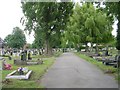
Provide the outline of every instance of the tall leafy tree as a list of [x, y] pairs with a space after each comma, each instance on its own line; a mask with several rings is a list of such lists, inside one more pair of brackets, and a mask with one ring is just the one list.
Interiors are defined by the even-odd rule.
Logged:
[[118, 25], [117, 34], [117, 40], [116, 47], [119, 51], [120, 49], [120, 1], [118, 2], [116, 2], [112, 3], [114, 2], [105, 3], [107, 12], [108, 15], [112, 17], [115, 16], [117, 18], [118, 22], [117, 27]]
[[4, 40], [9, 47], [14, 48], [23, 48], [23, 47], [26, 43], [26, 38], [24, 33], [23, 30], [22, 31], [19, 27], [15, 27], [14, 29], [13, 27], [13, 31], [12, 34], [7, 35], [9, 36], [6, 36]]
[[105, 13], [101, 10], [98, 9], [93, 6], [94, 5], [90, 3], [86, 3], [81, 6], [78, 4], [76, 4], [73, 15], [70, 18], [70, 22], [68, 24], [68, 28], [65, 34], [66, 38], [67, 36], [68, 41], [70, 41], [74, 42], [74, 45], [79, 48], [81, 46], [79, 45], [85, 44], [86, 46], [86, 51], [87, 49], [87, 44], [88, 42], [93, 43], [97, 44], [96, 45], [96, 51], [98, 50], [97, 45], [101, 43], [107, 43], [112, 40], [110, 39], [103, 39], [106, 38], [113, 38], [112, 34], [111, 33], [112, 29], [112, 25], [109, 21], [108, 17], [107, 17], [106, 13]]
[[4, 40], [8, 47], [12, 47], [12, 45], [11, 41], [13, 37], [10, 33], [9, 35], [6, 36]]
[[52, 54], [52, 47], [55, 46], [56, 43], [60, 42], [61, 31], [59, 30], [64, 30], [66, 26], [66, 22], [69, 20], [69, 16], [70, 16], [72, 12], [73, 4], [72, 2], [64, 2], [60, 3], [54, 2], [46, 2], [48, 3], [42, 2], [22, 2], [22, 6], [23, 12], [26, 18], [26, 20], [23, 20], [23, 22], [26, 26], [26, 31], [27, 29], [30, 33], [33, 29], [34, 31], [37, 37], [37, 35], [38, 35], [42, 37], [43, 38], [41, 38], [44, 44], [45, 50], [47, 55], [48, 54]]

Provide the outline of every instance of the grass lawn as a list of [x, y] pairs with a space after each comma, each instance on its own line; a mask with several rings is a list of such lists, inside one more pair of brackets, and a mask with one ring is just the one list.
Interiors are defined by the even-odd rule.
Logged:
[[[39, 81], [41, 77], [46, 71], [48, 68], [49, 67], [52, 65], [55, 60], [55, 59], [54, 55], [53, 57], [46, 58], [48, 59], [43, 61], [45, 62], [41, 65], [36, 65], [22, 66], [23, 67], [27, 67], [28, 69], [33, 71], [31, 76], [29, 80], [24, 80], [10, 79], [10, 82], [8, 83], [4, 83], [2, 84], [3, 88], [42, 88], [44, 87], [40, 85]], [[21, 67], [17, 65], [15, 65], [13, 64], [13, 60], [8, 60], [8, 58], [6, 58], [7, 62], [8, 63], [12, 65], [12, 70], [3, 70], [2, 73], [2, 79], [4, 82], [6, 75], [15, 70], [19, 68], [17, 67]], [[34, 59], [37, 58], [41, 57], [39, 56], [34, 56]]]
[[117, 68], [112, 67], [114, 66], [107, 66], [103, 64], [103, 63], [96, 60], [87, 56], [83, 54], [78, 53], [74, 53], [77, 55], [87, 61], [95, 65], [106, 73], [110, 74], [115, 76], [115, 79], [119, 80], [118, 79], [118, 73], [117, 70], [118, 72]]

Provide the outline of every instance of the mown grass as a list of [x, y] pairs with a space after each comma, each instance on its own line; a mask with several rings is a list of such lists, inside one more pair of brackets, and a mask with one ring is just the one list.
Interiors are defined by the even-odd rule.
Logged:
[[87, 56], [83, 54], [78, 53], [74, 53], [77, 55], [87, 61], [95, 65], [102, 70], [103, 70], [104, 73], [108, 73], [115, 76], [116, 77], [114, 78], [118, 80], [118, 72], [117, 68], [115, 68], [112, 66], [108, 66], [103, 64], [103, 63], [96, 60]]
[[[46, 59], [48, 60], [44, 60], [44, 63], [40, 65], [30, 65], [24, 66], [26, 65], [23, 66], [22, 67], [27, 67], [28, 69], [33, 71], [31, 75], [29, 80], [22, 80], [10, 79], [10, 82], [6, 83], [4, 83], [2, 84], [3, 88], [42, 88], [44, 87], [40, 85], [39, 80], [40, 80], [42, 75], [45, 73], [49, 66], [50, 67], [52, 65], [55, 60], [55, 57], [50, 57], [48, 58]], [[19, 68], [17, 67], [21, 67], [21, 66], [17, 65], [15, 65], [13, 64], [13, 60], [8, 60], [6, 57], [7, 63], [8, 63], [12, 65], [12, 70], [2, 70], [2, 79], [4, 82], [6, 75], [15, 70]], [[34, 55], [34, 58], [38, 57], [37, 58], [39, 57], [37, 56], [35, 57]]]

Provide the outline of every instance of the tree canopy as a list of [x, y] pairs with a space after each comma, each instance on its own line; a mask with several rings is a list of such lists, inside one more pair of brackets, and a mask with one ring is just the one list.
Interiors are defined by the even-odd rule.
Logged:
[[117, 18], [118, 22], [117, 27], [118, 25], [117, 34], [117, 40], [116, 47], [119, 51], [120, 49], [120, 1], [118, 2], [110, 2], [112, 3], [108, 2], [110, 3], [105, 3], [107, 12], [108, 15], [113, 17], [114, 16]]
[[26, 43], [26, 38], [24, 33], [23, 30], [22, 31], [19, 27], [15, 27], [14, 29], [13, 27], [13, 30], [12, 34], [7, 35], [4, 40], [8, 47], [15, 48], [23, 48], [23, 47]]
[[87, 43], [91, 43], [91, 44], [93, 43], [97, 45], [97, 44], [108, 43], [115, 39], [114, 38], [111, 33], [113, 28], [112, 27], [112, 23], [108, 17], [106, 13], [105, 13], [101, 10], [99, 8], [95, 8], [92, 3], [85, 3], [81, 5], [83, 6], [81, 6], [77, 3], [75, 6], [73, 14], [70, 18], [70, 22], [68, 22], [67, 29], [65, 32], [64, 39], [62, 40], [66, 41], [64, 42], [65, 44], [67, 40], [68, 42], [72, 42], [75, 46], [75, 47], [80, 48], [81, 45], [86, 45], [87, 47]]
[[[87, 44], [90, 43], [92, 47], [94, 43], [95, 45], [96, 43], [96, 52], [97, 50], [97, 45], [102, 44], [102, 45], [109, 44], [115, 41], [114, 37], [112, 34], [113, 27], [112, 29], [113, 21], [113, 14], [110, 14], [109, 11], [111, 7], [110, 6], [112, 5], [108, 4], [108, 6], [106, 3], [106, 8], [96, 7], [92, 4], [94, 3], [82, 3], [82, 5], [78, 4], [80, 3], [73, 4], [73, 2], [46, 2], [24, 2], [26, 1], [22, 2], [22, 6], [23, 12], [25, 17], [21, 19], [21, 22], [26, 26], [25, 30], [28, 30], [30, 34], [33, 30], [35, 33], [35, 37], [34, 46], [36, 46], [38, 48], [45, 48], [46, 54], [51, 54], [52, 52], [52, 48], [55, 47], [60, 47], [61, 43], [63, 47], [73, 46], [77, 48], [79, 48], [83, 45], [86, 45], [86, 51], [87, 49]], [[118, 19], [119, 14], [114, 12], [116, 12], [116, 10], [113, 12], [117, 17]], [[117, 37], [118, 42], [119, 41], [119, 37]], [[120, 44], [117, 44], [117, 46], [118, 48]]]
[[22, 6], [23, 12], [26, 18], [27, 19], [23, 19], [23, 25], [24, 23], [26, 27], [26, 31], [27, 29], [30, 33], [33, 30], [35, 33], [35, 37], [37, 41], [40, 40], [41, 44], [42, 42], [45, 48], [46, 54], [51, 54], [52, 52], [52, 47], [56, 46], [57, 43], [60, 43], [61, 30], [64, 30], [66, 26], [66, 22], [68, 22], [69, 18], [69, 17], [72, 13], [73, 3], [71, 2], [64, 2], [60, 3], [56, 2], [46, 2], [48, 3], [44, 2], [22, 2]]

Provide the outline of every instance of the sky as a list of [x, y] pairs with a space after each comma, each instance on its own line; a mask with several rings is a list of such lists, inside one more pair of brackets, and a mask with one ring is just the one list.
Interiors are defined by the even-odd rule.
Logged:
[[[18, 26], [19, 27], [23, 30], [24, 28], [20, 22], [21, 17], [22, 17], [24, 16], [22, 12], [21, 3], [20, 1], [22, 0], [1, 0], [0, 5], [0, 13], [1, 11], [0, 16], [0, 36], [3, 40], [8, 34], [11, 34], [14, 27]], [[26, 33], [25, 33], [27, 41], [27, 43], [32, 43], [34, 40], [33, 32], [31, 35], [29, 35]], [[116, 23], [117, 25], [117, 21], [116, 21], [113, 26], [114, 30], [113, 29], [112, 34], [116, 36], [116, 31], [117, 27]]]
[[[21, 3], [20, 1], [22, 0], [1, 0], [0, 3], [0, 13], [1, 11], [0, 16], [0, 36], [3, 40], [8, 34], [11, 34], [14, 27], [18, 26], [19, 27], [23, 30], [24, 29], [24, 25], [23, 27], [21, 23], [20, 24], [20, 19], [24, 16], [22, 12]], [[33, 34], [29, 35], [26, 33], [25, 32], [26, 38], [28, 43], [32, 43], [34, 39]]]

